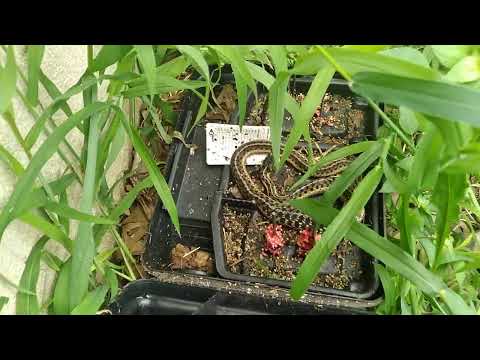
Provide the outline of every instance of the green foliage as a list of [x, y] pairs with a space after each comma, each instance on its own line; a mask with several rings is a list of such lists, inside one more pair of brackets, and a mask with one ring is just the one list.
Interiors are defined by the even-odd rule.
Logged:
[[[94, 314], [118, 292], [119, 277], [135, 280], [134, 261], [116, 228], [120, 217], [130, 206], [140, 191], [153, 186], [179, 232], [178, 215], [170, 190], [134, 120], [135, 101], [138, 97], [146, 104], [152, 119], [152, 130], [168, 143], [173, 140], [166, 127], [175, 121], [172, 109], [161, 97], [173, 91], [187, 90], [202, 99], [194, 123], [200, 124], [209, 108], [215, 84], [211, 80], [212, 68], [230, 65], [235, 79], [241, 126], [245, 118], [249, 93], [257, 94], [257, 83], [269, 89], [268, 106], [275, 167], [279, 169], [300, 140], [310, 143], [309, 123], [335, 72], [341, 73], [350, 83], [352, 90], [364, 98], [384, 122], [378, 140], [360, 142], [333, 151], [316, 163], [311, 163], [310, 170], [293, 187], [298, 187], [320, 167], [340, 158], [356, 154], [357, 158], [333, 184], [320, 201], [296, 200], [292, 203], [328, 229], [304, 261], [290, 292], [296, 300], [302, 296], [326, 259], [344, 237], [382, 262], [374, 265], [384, 288], [384, 302], [376, 309], [379, 314], [470, 314], [479, 312], [480, 260], [477, 237], [480, 209], [471, 185], [480, 186], [473, 177], [480, 173], [479, 121], [480, 107], [480, 64], [477, 46], [391, 46], [383, 45], [323, 46], [137, 45], [105, 45], [94, 58], [91, 46], [88, 52], [88, 69], [75, 85], [64, 93], [40, 70], [45, 46], [30, 46], [27, 53], [28, 76], [16, 65], [14, 46], [2, 47], [5, 60], [0, 70], [0, 111], [30, 161], [25, 167], [0, 143], [0, 159], [17, 178], [16, 186], [0, 213], [0, 241], [8, 224], [17, 219], [36, 228], [44, 234], [30, 252], [18, 289], [16, 313], [36, 314], [46, 309], [53, 314]], [[126, 140], [130, 140], [150, 174], [117, 203], [111, 196], [113, 186], [106, 184], [105, 175]], [[356, 220], [357, 216], [383, 178], [390, 232], [382, 237]], [[42, 305], [35, 294], [39, 268], [42, 261], [58, 274], [50, 301]], [[24, 138], [17, 128], [10, 102], [16, 95], [28, 109], [36, 121]], [[43, 166], [57, 152], [68, 165], [66, 173], [58, 180], [48, 183], [40, 176]], [[288, 81], [294, 75], [309, 75], [315, 78], [301, 105], [287, 91]], [[125, 264], [119, 267], [109, 260], [114, 250], [99, 253], [98, 246], [105, 232], [111, 232]], [[78, 155], [64, 139], [75, 127], [84, 134], [84, 150]], [[80, 209], [70, 207], [67, 189], [76, 181], [83, 187]], [[357, 180], [363, 178], [347, 204], [339, 211], [331, 206]], [[293, 116], [294, 124], [281, 154], [281, 136], [285, 110]], [[44, 249], [49, 240], [60, 242], [69, 254], [60, 260]], [[67, 101], [80, 92], [84, 98], [84, 107], [74, 113]], [[107, 99], [97, 99], [97, 86], [108, 81]], [[377, 103], [398, 107], [398, 116], [387, 115]], [[48, 105], [39, 103], [40, 84], [52, 100]], [[61, 110], [68, 118], [58, 127], [51, 118]], [[71, 221], [80, 221], [76, 234], [70, 234]], [[186, 72], [196, 71], [198, 78], [184, 77]], [[110, 65], [115, 67], [113, 75], [103, 74]], [[157, 116], [155, 106], [160, 107], [165, 116]], [[20, 80], [25, 84], [26, 94], [21, 91]], [[123, 111], [128, 101], [130, 114]], [[1, 297], [0, 308], [8, 301]]]

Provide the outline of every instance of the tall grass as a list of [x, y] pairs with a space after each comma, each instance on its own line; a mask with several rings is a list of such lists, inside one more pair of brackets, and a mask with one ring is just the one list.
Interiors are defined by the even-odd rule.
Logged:
[[[227, 46], [107, 45], [95, 57], [90, 46], [87, 51], [88, 67], [79, 82], [62, 94], [41, 69], [44, 46], [30, 46], [27, 51], [28, 71], [25, 75], [16, 64], [13, 46], [2, 46], [6, 61], [0, 70], [0, 112], [29, 158], [26, 169], [0, 143], [0, 158], [17, 178], [16, 187], [0, 214], [0, 242], [7, 225], [15, 219], [28, 223], [44, 234], [31, 251], [18, 289], [16, 312], [34, 314], [44, 310], [58, 314], [93, 314], [118, 291], [118, 277], [135, 280], [134, 261], [117, 230], [118, 219], [144, 187], [154, 186], [178, 232], [180, 228], [176, 208], [169, 189], [138, 129], [133, 116], [135, 99], [140, 98], [147, 106], [159, 137], [168, 143], [173, 140], [167, 129], [169, 119], [157, 116], [154, 107], [169, 108], [161, 96], [172, 91], [188, 89], [202, 100], [195, 120], [196, 125], [209, 109], [211, 97], [215, 102], [210, 69], [227, 64], [231, 66], [236, 84], [241, 125], [245, 119], [248, 92], [256, 93], [256, 84], [261, 83], [269, 90], [268, 109], [275, 167], [282, 167], [295, 145], [303, 138], [309, 145], [310, 173], [330, 161], [353, 154], [361, 154], [334, 183], [322, 201], [295, 200], [291, 203], [326, 227], [323, 238], [307, 256], [292, 286], [291, 294], [296, 300], [302, 296], [329, 254], [343, 238], [347, 238], [381, 262], [375, 265], [385, 292], [385, 299], [378, 313], [412, 313], [469, 314], [478, 312], [479, 254], [474, 248], [480, 208], [473, 194], [469, 176], [479, 173], [480, 148], [477, 143], [479, 135], [480, 71], [471, 64], [478, 60], [478, 46], [426, 46], [421, 48], [380, 46]], [[342, 74], [354, 92], [364, 97], [382, 119], [384, 124], [377, 140], [363, 142], [339, 149], [315, 164], [312, 155], [309, 123], [335, 72]], [[114, 202], [105, 175], [124, 142], [123, 133], [127, 136], [149, 171], [149, 177], [137, 185], [118, 203]], [[357, 221], [355, 216], [368, 200], [382, 180], [393, 232], [383, 237]], [[41, 260], [45, 262], [57, 273], [54, 289], [46, 304], [39, 304], [35, 289]], [[24, 139], [20, 134], [10, 101], [16, 96], [37, 120]], [[308, 74], [315, 79], [300, 106], [287, 91], [289, 77]], [[41, 176], [42, 165], [57, 152], [67, 164], [66, 173], [58, 180], [48, 183]], [[112, 251], [99, 253], [99, 244], [107, 231], [113, 235], [125, 265], [120, 269], [109, 261]], [[354, 195], [339, 212], [331, 205], [368, 168], [372, 168], [360, 183]], [[65, 191], [75, 180], [84, 188], [80, 208], [72, 209]], [[279, 151], [285, 108], [293, 115], [294, 126], [287, 140], [284, 152]], [[81, 153], [76, 153], [64, 139], [73, 128], [81, 130], [85, 141]], [[70, 254], [62, 261], [44, 249], [47, 241], [57, 241]], [[84, 98], [84, 107], [74, 114], [67, 103], [70, 98], [80, 93]], [[401, 115], [393, 116], [378, 107], [379, 102], [398, 107]], [[42, 104], [37, 100], [40, 86], [52, 97], [50, 104]], [[107, 99], [98, 99], [98, 85], [108, 81]], [[196, 71], [198, 78], [185, 80], [180, 76], [188, 69]], [[68, 118], [58, 126], [51, 118], [59, 111]], [[78, 233], [69, 238], [71, 221], [79, 221]], [[116, 70], [112, 75], [105, 75], [105, 70], [113, 64]], [[461, 223], [466, 232], [460, 235], [456, 229]], [[21, 92], [20, 81], [26, 84], [26, 93]], [[131, 113], [124, 112], [125, 104], [130, 104]], [[39, 149], [31, 154], [34, 144]], [[294, 187], [306, 180], [307, 174]]]

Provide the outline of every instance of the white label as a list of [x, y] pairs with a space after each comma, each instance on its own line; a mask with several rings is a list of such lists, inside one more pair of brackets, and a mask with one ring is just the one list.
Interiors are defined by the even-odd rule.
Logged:
[[[255, 140], [270, 140], [270, 128], [267, 126], [243, 126], [241, 133], [239, 125], [235, 125], [212, 123], [206, 123], [206, 147], [207, 145], [206, 160], [208, 165], [229, 165], [234, 151], [241, 145], [247, 142]], [[262, 163], [266, 156], [264, 155], [253, 155], [248, 158], [246, 164], [249, 165], [258, 165]]]

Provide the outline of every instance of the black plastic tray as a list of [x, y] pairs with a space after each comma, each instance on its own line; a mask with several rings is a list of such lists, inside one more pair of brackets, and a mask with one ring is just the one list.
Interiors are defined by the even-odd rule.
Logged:
[[204, 288], [162, 283], [156, 280], [138, 280], [127, 285], [110, 305], [108, 309], [115, 315], [368, 315], [372, 313], [365, 311], [334, 307], [320, 307], [292, 301], [283, 302], [251, 295], [241, 295]]
[[[191, 127], [197, 113], [201, 101], [195, 95], [188, 93], [184, 97], [177, 123], [176, 130], [183, 134], [188, 144], [195, 144], [195, 150], [191, 150], [181, 142], [175, 142], [171, 144], [166, 163], [165, 171], [172, 194], [177, 207], [181, 231], [181, 237], [177, 234], [168, 214], [160, 201], [156, 207], [150, 226], [151, 237], [147, 242], [143, 257], [143, 261], [146, 267], [152, 270], [165, 270], [170, 261], [170, 252], [178, 244], [196, 247], [208, 252], [213, 256], [213, 247], [210, 218], [215, 194], [221, 183], [223, 167], [219, 166], [207, 166], [206, 161], [206, 133], [205, 126], [201, 125], [195, 127], [188, 137], [187, 134]], [[232, 74], [224, 71], [221, 76], [220, 84], [234, 84], [234, 78]], [[207, 275], [204, 271], [183, 270], [176, 270], [198, 275]]]
[[[272, 279], [231, 272], [226, 263], [222, 226], [224, 205], [228, 204], [238, 209], [242, 209], [253, 214], [254, 206], [246, 200], [241, 201], [229, 198], [225, 195], [230, 179], [230, 166], [226, 165], [223, 170], [222, 183], [215, 196], [215, 200], [212, 212], [212, 232], [214, 244], [216, 267], [219, 274], [224, 278], [238, 281], [253, 282], [289, 288], [291, 285], [291, 281]], [[352, 282], [349, 290], [341, 290], [327, 287], [311, 286], [309, 291], [332, 295], [360, 299], [369, 299], [377, 292], [380, 284], [373, 265], [374, 259], [358, 248], [353, 246], [353, 257], [345, 260], [347, 264], [355, 261], [361, 265], [363, 273], [361, 280]], [[379, 122], [377, 114], [369, 107], [365, 100], [352, 93], [346, 81], [334, 78], [327, 91], [333, 94], [352, 97], [354, 106], [365, 111], [365, 119], [364, 138], [375, 138]], [[384, 235], [384, 211], [382, 194], [376, 192], [365, 208], [365, 222], [378, 233]], [[290, 83], [290, 89], [306, 93], [313, 79], [306, 77], [292, 79]], [[283, 132], [288, 133], [290, 127], [287, 121]], [[329, 273], [328, 266], [324, 266], [320, 272]], [[253, 104], [253, 96], [248, 103]]]

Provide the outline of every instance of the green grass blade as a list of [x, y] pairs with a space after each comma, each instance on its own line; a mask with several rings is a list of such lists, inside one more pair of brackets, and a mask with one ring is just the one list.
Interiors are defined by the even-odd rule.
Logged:
[[147, 84], [142, 84], [129, 88], [121, 93], [126, 97], [138, 97], [143, 96], [150, 95], [153, 90], [153, 95], [160, 94], [164, 94], [175, 91], [188, 89], [189, 90], [193, 90], [207, 86], [207, 81], [187, 80], [179, 80], [169, 76], [161, 75], [157, 74], [153, 85], [153, 89], [150, 89]]
[[150, 95], [153, 96], [154, 92], [153, 90], [155, 82], [155, 70], [156, 66], [155, 57], [152, 45], [135, 45], [135, 48], [146, 79], [149, 90]]
[[316, 173], [320, 168], [336, 160], [344, 158], [348, 156], [364, 152], [372, 148], [378, 142], [374, 141], [364, 141], [354, 144], [348, 145], [332, 152], [323, 157], [317, 162], [309, 167], [308, 171], [292, 186], [292, 190], [296, 188], [303, 184], [306, 180]]
[[208, 85], [205, 90], [205, 96], [202, 96], [202, 100], [195, 118], [194, 122], [191, 127], [187, 135], [188, 137], [190, 134], [204, 116], [208, 110], [209, 98], [210, 89]]
[[302, 136], [310, 132], [309, 125], [316, 110], [317, 106], [319, 106], [323, 98], [333, 76], [335, 71], [333, 67], [329, 65], [327, 65], [317, 73], [313, 81], [299, 110], [294, 117], [294, 126], [289, 135], [280, 162], [280, 166], [282, 166], [290, 155], [296, 145]]
[[44, 261], [46, 265], [56, 272], [60, 272], [61, 268], [64, 263], [62, 260], [52, 253], [47, 250], [43, 250], [42, 255], [42, 261]]
[[[268, 90], [273, 84], [276, 79], [265, 70], [261, 67], [255, 64], [253, 64], [247, 61], [246, 65], [250, 71], [254, 79], [264, 85]], [[287, 95], [285, 106], [289, 113], [295, 118], [298, 111], [300, 107], [295, 99], [289, 94]]]
[[[37, 284], [40, 267], [41, 256], [43, 248], [49, 239], [47, 236], [42, 236], [33, 247], [26, 261], [25, 266], [20, 281], [19, 286], [28, 290], [34, 293], [36, 293]], [[16, 315], [36, 315], [40, 312], [37, 296], [26, 294], [19, 292], [16, 298]]]
[[125, 55], [129, 53], [133, 46], [129, 45], [104, 45], [99, 52], [91, 64], [89, 65], [88, 72], [91, 73], [104, 70], [109, 66], [114, 64], [123, 59]]
[[[135, 61], [137, 56], [135, 52], [131, 52], [120, 60], [117, 65], [114, 75], [118, 75], [128, 73], [130, 73], [134, 68]], [[118, 96], [120, 93], [125, 83], [125, 80], [111, 80], [108, 86], [107, 92], [112, 96]]]
[[[73, 310], [82, 301], [88, 290], [88, 283], [90, 275], [90, 266], [92, 265], [95, 252], [95, 242], [93, 236], [93, 231], [91, 222], [82, 222], [78, 225], [77, 237], [73, 247], [72, 256], [72, 266], [69, 281], [69, 310]], [[99, 116], [100, 112], [95, 112], [92, 116], [89, 126], [88, 137], [88, 148], [86, 159], [86, 165], [83, 188], [82, 198], [80, 202], [80, 211], [85, 213], [90, 214], [96, 197], [96, 170], [97, 164], [100, 132], [99, 125]]]
[[408, 192], [409, 190], [407, 183], [400, 176], [400, 175], [393, 170], [388, 161], [385, 157], [382, 163], [383, 165], [384, 173], [387, 179], [391, 185], [394, 189], [394, 191], [400, 194], [404, 194]]
[[383, 141], [379, 141], [353, 161], [335, 181], [330, 185], [328, 190], [323, 194], [322, 200], [329, 204], [333, 204], [349, 186], [353, 184], [356, 178], [362, 175], [381, 155], [384, 145]]
[[412, 235], [412, 225], [413, 221], [412, 216], [409, 210], [409, 201], [410, 197], [408, 193], [401, 195], [401, 204], [396, 214], [398, 227], [400, 231], [400, 242], [401, 246], [405, 251], [409, 252], [412, 257], [415, 257], [416, 242]]
[[385, 314], [391, 314], [395, 307], [396, 298], [396, 294], [395, 285], [391, 275], [388, 271], [383, 265], [376, 263], [374, 266], [375, 270], [378, 274], [383, 287], [384, 293], [384, 300], [383, 307]]
[[442, 137], [437, 129], [431, 125], [424, 133], [417, 146], [407, 181], [409, 192], [414, 193], [421, 189], [434, 186], [438, 175], [440, 158], [445, 143], [442, 139]]
[[400, 109], [400, 114], [399, 123], [401, 127], [407, 134], [412, 135], [417, 131], [419, 127], [419, 123], [417, 118], [414, 112], [409, 109], [405, 107], [401, 106]]
[[288, 73], [282, 71], [277, 77], [275, 81], [269, 90], [268, 99], [268, 112], [269, 124], [271, 131], [272, 152], [274, 161], [275, 169], [280, 170], [280, 151], [285, 110], [285, 101], [289, 77]]
[[268, 47], [277, 78], [281, 72], [285, 72], [288, 70], [287, 57], [287, 53], [284, 45], [272, 45]]
[[[383, 175], [381, 167], [377, 166], [369, 172], [369, 173], [361, 182], [352, 197], [330, 224], [323, 233], [321, 238], [308, 254], [302, 264], [292, 285], [290, 293], [293, 298], [297, 300], [303, 295], [318, 273], [321, 266], [347, 233], [349, 232], [350, 228], [355, 221], [355, 218], [368, 201], [377, 187]], [[302, 206], [302, 200], [294, 200], [290, 203], [301, 210], [305, 210]]]
[[20, 176], [24, 173], [24, 169], [20, 162], [12, 155], [11, 155], [9, 151], [0, 144], [0, 160], [2, 160], [16, 176]]
[[53, 303], [54, 314], [59, 315], [66, 315], [70, 313], [69, 308], [69, 280], [71, 269], [71, 258], [69, 258], [62, 266], [57, 279], [54, 292]]
[[[422, 291], [426, 294], [433, 297], [441, 297], [449, 307], [454, 314], [473, 314], [474, 312], [462, 299], [460, 296], [447, 287], [439, 277], [426, 269], [423, 265], [393, 243], [378, 234], [367, 226], [358, 222], [354, 222], [346, 236], [350, 240], [356, 245], [414, 284]], [[339, 211], [331, 207], [311, 199], [304, 199], [302, 200], [294, 200], [298, 208], [314, 219], [317, 224], [328, 225], [338, 216]]]
[[218, 45], [214, 46], [209, 46], [216, 51], [223, 55], [229, 62], [234, 70], [234, 71], [238, 72], [243, 79], [254, 93], [255, 97], [257, 97], [257, 91], [256, 87], [255, 82], [246, 64], [246, 62], [239, 50], [237, 46], [223, 45]]
[[38, 139], [38, 138], [45, 126], [46, 121], [61, 108], [64, 103], [71, 97], [79, 93], [87, 90], [96, 84], [101, 78], [98, 79], [93, 77], [85, 78], [80, 84], [75, 85], [68, 90], [62, 95], [58, 97], [48, 106], [37, 120], [34, 125], [30, 130], [25, 138], [25, 146], [29, 149], [31, 149]]
[[135, 149], [144, 163], [149, 173], [154, 186], [170, 217], [174, 225], [177, 232], [180, 233], [180, 228], [177, 209], [168, 185], [160, 171], [155, 161], [150, 152], [144, 143], [138, 131], [126, 118], [121, 109], [117, 109], [122, 115], [120, 118], [125, 129]]
[[8, 108], [12, 99], [16, 92], [16, 66], [14, 53], [14, 49], [13, 45], [10, 45], [7, 50], [7, 56], [4, 70], [0, 67], [0, 115], [4, 113]]
[[210, 78], [209, 70], [208, 65], [200, 50], [192, 46], [188, 45], [177, 45], [178, 50], [185, 55], [191, 58], [193, 62], [197, 67], [200, 73], [205, 80], [209, 80]]
[[[340, 48], [328, 48], [328, 53], [334, 58], [336, 62], [350, 74], [354, 75], [360, 72], [375, 72], [428, 80], [440, 80], [441, 76], [438, 72], [412, 63], [408, 61], [377, 53], [365, 52], [352, 49]], [[327, 61], [320, 52], [315, 51], [298, 60], [291, 72], [298, 75], [308, 75], [315, 74], [329, 63]]]
[[352, 90], [361, 95], [370, 97], [378, 101], [398, 106], [405, 106], [409, 108], [413, 111], [423, 113], [432, 116], [466, 123], [476, 127], [480, 127], [480, 120], [478, 116], [480, 112], [480, 90], [468, 87], [441, 82], [424, 80], [377, 73], [366, 72], [357, 74], [353, 78]]
[[109, 285], [110, 289], [110, 297], [111, 299], [115, 298], [118, 293], [119, 289], [119, 285], [118, 278], [114, 271], [109, 267], [106, 267], [105, 272], [105, 277]]
[[53, 155], [61, 142], [70, 131], [83, 120], [95, 113], [106, 109], [111, 105], [104, 103], [97, 103], [92, 104], [76, 113], [54, 130], [51, 134], [42, 144], [32, 158], [24, 173], [19, 179], [14, 190], [5, 206], [4, 206], [0, 215], [0, 241], [8, 223], [12, 220], [11, 215], [15, 209], [20, 207], [27, 201], [28, 195], [41, 169], [44, 165]]
[[71, 251], [73, 244], [72, 240], [60, 229], [58, 227], [44, 219], [44, 218], [32, 213], [24, 213], [23, 215], [19, 216], [19, 220], [25, 223], [30, 225], [53, 240], [57, 241], [62, 245], [69, 251]]
[[424, 54], [417, 49], [405, 46], [406, 47], [398, 47], [384, 50], [379, 53], [382, 55], [390, 56], [392, 57], [411, 62], [412, 63], [429, 69], [429, 64]]
[[458, 220], [458, 216], [460, 212], [459, 203], [465, 196], [468, 185], [464, 174], [451, 175], [449, 174], [440, 174], [432, 196], [432, 201], [436, 206], [438, 210], [435, 220], [437, 237], [436, 242], [436, 250], [434, 266], [435, 268], [438, 264], [446, 238], [450, 235], [451, 226]]
[[[178, 56], [167, 62], [159, 66], [155, 70], [155, 78], [164, 77], [175, 78], [181, 74], [186, 71], [190, 63], [186, 57], [182, 55], [183, 56]], [[141, 85], [146, 85], [146, 79], [144, 75], [142, 75], [128, 82], [129, 86], [133, 87]], [[161, 83], [161, 80], [156, 80], [157, 85]]]
[[467, 45], [431, 45], [431, 50], [432, 48], [434, 54], [443, 66], [449, 68], [453, 67], [456, 63], [469, 54], [471, 50], [471, 46]]
[[4, 296], [0, 296], [0, 312], [1, 312], [3, 308], [7, 303], [8, 305], [9, 299], [9, 298]]
[[95, 315], [97, 311], [98, 311], [105, 300], [106, 295], [110, 287], [103, 285], [96, 288], [87, 294], [81, 303], [72, 310], [71, 315]]
[[[54, 101], [58, 98], [62, 97], [62, 94], [53, 81], [50, 80], [43, 72], [40, 67], [39, 72], [39, 80], [53, 101]], [[65, 114], [68, 117], [72, 115], [72, 111], [70, 107], [66, 101], [60, 105], [60, 108]]]
[[[21, 215], [30, 210], [37, 208], [43, 207], [49, 200], [45, 193], [44, 188], [35, 188], [29, 195], [25, 202], [20, 206], [17, 207], [13, 214], [14, 217]], [[64, 192], [72, 184], [75, 179], [75, 174], [68, 174], [64, 176], [47, 184], [51, 190], [53, 195], [59, 195]]]
[[[154, 186], [150, 176], [138, 183], [129, 191], [109, 214], [109, 218], [114, 221], [118, 221], [121, 216], [129, 209], [137, 197], [139, 193], [145, 189]], [[98, 242], [103, 235], [104, 235], [108, 228], [107, 226], [101, 225], [95, 225], [94, 228], [94, 237]]]
[[91, 215], [77, 210], [60, 203], [51, 202], [47, 202], [44, 206], [46, 209], [52, 212], [74, 220], [78, 220], [84, 222], [99, 224], [113, 225], [116, 224], [116, 221], [107, 218], [96, 216]]
[[245, 120], [247, 105], [248, 89], [247, 84], [245, 80], [241, 75], [236, 67], [233, 67], [233, 73], [235, 80], [236, 89], [238, 101], [239, 116], [239, 120], [238, 120], [240, 128], [242, 128]]
[[30, 103], [34, 107], [38, 105], [38, 88], [39, 76], [40, 68], [44, 53], [45, 47], [44, 45], [29, 45], [27, 52], [28, 74], [28, 78], [27, 91], [26, 95], [27, 99]]

